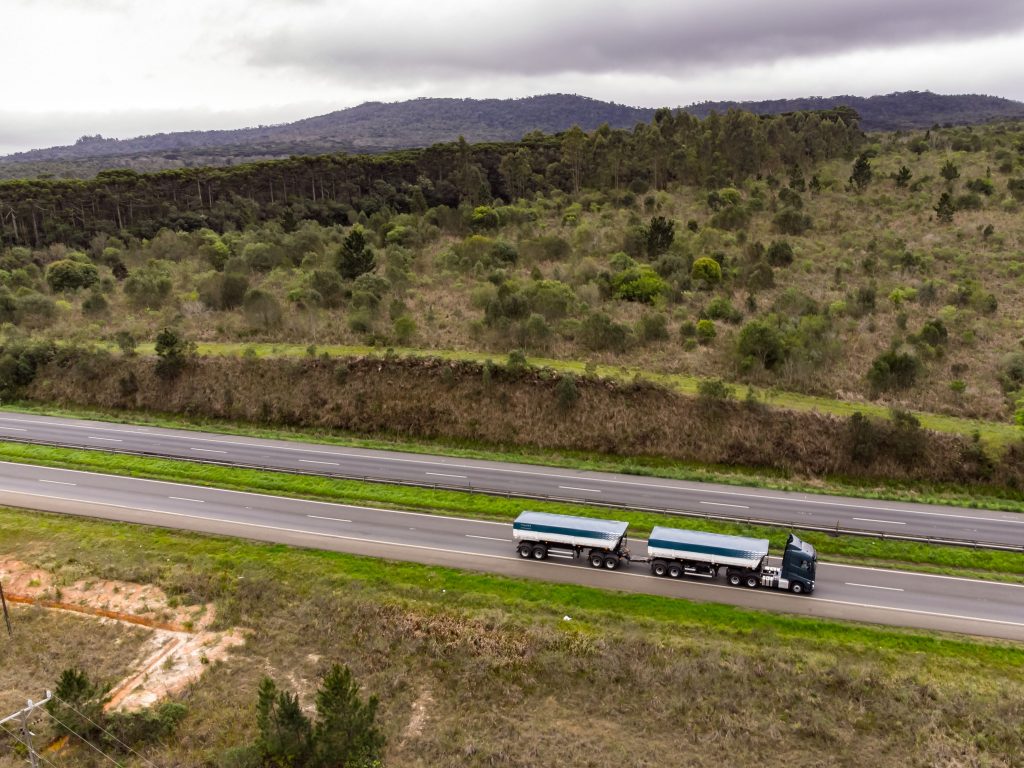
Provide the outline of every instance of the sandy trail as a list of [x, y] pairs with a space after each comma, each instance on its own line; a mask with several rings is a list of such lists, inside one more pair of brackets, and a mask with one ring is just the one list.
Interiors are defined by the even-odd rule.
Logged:
[[150, 706], [168, 695], [180, 692], [189, 684], [199, 678], [210, 663], [227, 659], [232, 650], [245, 642], [242, 630], [213, 631], [209, 629], [216, 617], [213, 604], [178, 606], [156, 586], [113, 580], [81, 579], [71, 584], [57, 584], [51, 573], [17, 560], [0, 560], [0, 575], [8, 602], [15, 604], [30, 604], [53, 610], [89, 615], [101, 621], [112, 621], [146, 627], [153, 631], [132, 667], [133, 671], [113, 687], [106, 708], [110, 710], [131, 711]]

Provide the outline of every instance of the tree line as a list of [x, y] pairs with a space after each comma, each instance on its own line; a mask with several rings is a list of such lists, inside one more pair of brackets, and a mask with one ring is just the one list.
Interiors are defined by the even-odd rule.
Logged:
[[764, 117], [737, 110], [701, 118], [659, 109], [651, 123], [637, 125], [631, 132], [602, 126], [589, 134], [576, 127], [559, 135], [529, 134], [519, 142], [471, 144], [463, 141], [373, 156], [336, 154], [252, 163], [225, 168], [178, 169], [148, 174], [127, 170], [107, 170], [89, 180], [17, 180], [0, 182], [0, 244], [39, 247], [54, 243], [82, 246], [99, 233], [151, 238], [164, 227], [184, 232], [207, 228], [222, 232], [276, 219], [288, 230], [307, 218], [325, 224], [348, 223], [351, 210], [369, 214], [386, 209], [398, 213], [421, 212], [437, 206], [456, 207], [520, 199], [538, 193], [625, 190], [640, 193], [677, 184], [718, 188], [752, 176], [790, 173], [836, 157], [852, 156], [863, 140], [855, 110], [841, 108]]

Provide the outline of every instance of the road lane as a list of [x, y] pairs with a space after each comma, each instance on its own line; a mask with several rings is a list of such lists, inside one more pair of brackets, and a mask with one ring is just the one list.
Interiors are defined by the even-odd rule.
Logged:
[[933, 537], [947, 540], [989, 543], [1024, 550], [1024, 514], [783, 492], [619, 474], [345, 447], [151, 427], [134, 426], [0, 411], [0, 433], [14, 440], [106, 450], [299, 472], [475, 490], [524, 497], [546, 497], [641, 509], [665, 510], [704, 516], [763, 520], [794, 527], [869, 531], [889, 536]]
[[[1024, 640], [1024, 586], [825, 563], [820, 563], [815, 594], [808, 597], [767, 590], [729, 587], [719, 580], [655, 578], [642, 563], [617, 572], [591, 568], [582, 560], [558, 558], [543, 562], [521, 560], [514, 550], [509, 523], [297, 499], [18, 464], [0, 463], [0, 504], [264, 540], [404, 560], [612, 589], [734, 604], [743, 607]], [[635, 557], [646, 556], [644, 541], [634, 541], [629, 545]]]

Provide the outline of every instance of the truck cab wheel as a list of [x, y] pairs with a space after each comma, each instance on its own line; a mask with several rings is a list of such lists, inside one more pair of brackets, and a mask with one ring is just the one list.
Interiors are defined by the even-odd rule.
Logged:
[[532, 545], [525, 543], [518, 546], [518, 553], [522, 558], [527, 559], [532, 556]]
[[592, 567], [598, 568], [602, 567], [604, 562], [604, 558], [602, 554], [598, 552], [590, 553], [589, 560]]
[[741, 584], [742, 580], [739, 574], [731, 573], [728, 576], [728, 583], [733, 586], [738, 586]]
[[802, 584], [793, 582], [790, 586], [790, 590], [795, 594], [801, 594], [805, 592], [805, 588]]
[[538, 560], [542, 560], [547, 558], [548, 554], [547, 548], [542, 545], [537, 544], [533, 547], [532, 551], [532, 555], [534, 559]]
[[759, 579], [755, 576], [748, 576], [745, 581], [747, 588], [756, 588], [759, 584]]

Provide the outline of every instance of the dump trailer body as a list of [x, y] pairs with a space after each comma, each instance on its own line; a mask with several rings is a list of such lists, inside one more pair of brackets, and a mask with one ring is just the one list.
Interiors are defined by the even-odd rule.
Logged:
[[557, 514], [523, 511], [513, 523], [513, 537], [515, 541], [542, 542], [561, 545], [567, 548], [582, 548], [606, 550], [611, 552], [619, 549], [629, 523]]
[[768, 539], [758, 539], [655, 526], [652, 531], [648, 543], [648, 557], [702, 563], [713, 567], [726, 566], [756, 571], [762, 566], [768, 554], [769, 543]]

